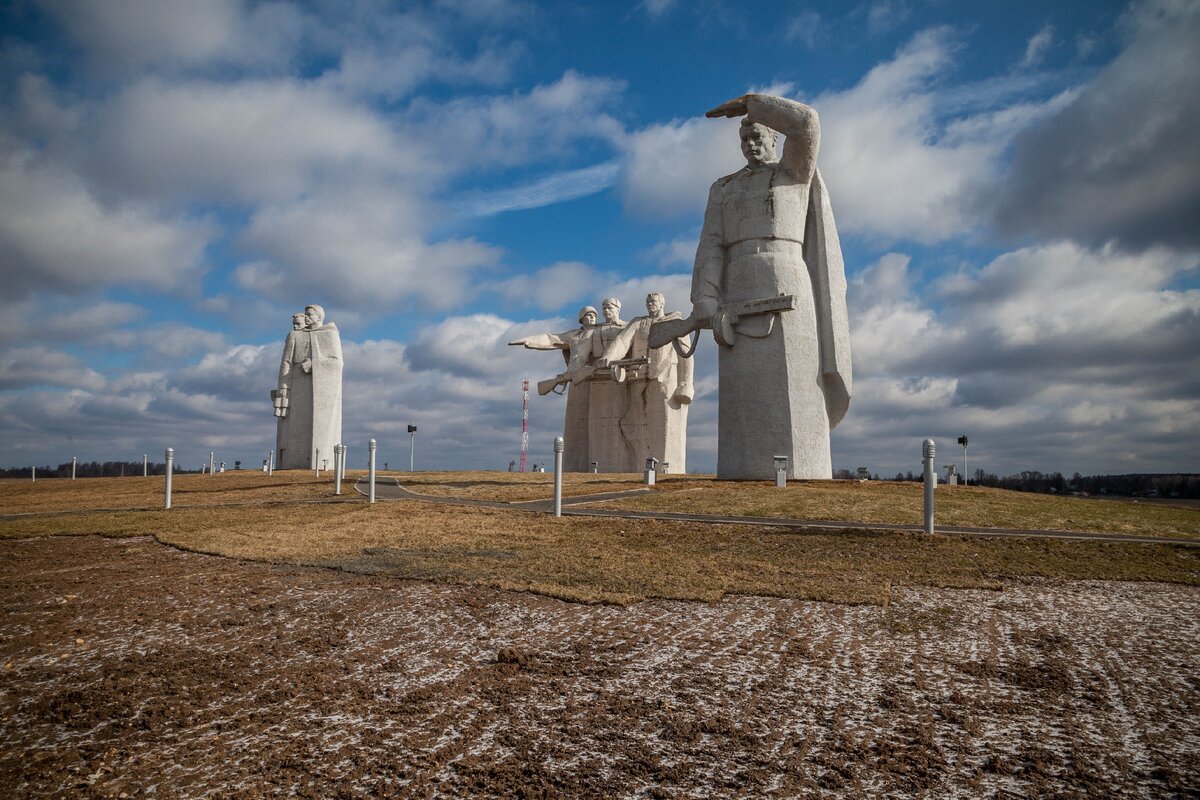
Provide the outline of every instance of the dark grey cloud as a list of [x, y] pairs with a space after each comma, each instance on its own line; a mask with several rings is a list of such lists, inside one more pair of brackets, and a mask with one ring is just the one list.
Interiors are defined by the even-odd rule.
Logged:
[[1188, 248], [1200, 247], [1200, 95], [1196, 83], [1200, 65], [1200, 4], [1178, 0], [1158, 0], [1134, 5], [1122, 22], [1129, 41], [1124, 52], [1057, 112], [1014, 138], [1011, 169], [995, 195], [994, 222], [1002, 233], [1023, 237], [1068, 238], [1092, 244], [1115, 241], [1127, 248], [1140, 249], [1158, 244]]

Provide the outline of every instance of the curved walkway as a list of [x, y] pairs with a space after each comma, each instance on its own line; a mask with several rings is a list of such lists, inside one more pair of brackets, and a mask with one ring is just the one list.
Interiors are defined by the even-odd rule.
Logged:
[[[799, 520], [787, 518], [719, 515], [615, 509], [571, 508], [580, 505], [643, 495], [652, 490], [642, 489], [567, 497], [562, 498], [563, 516], [582, 516], [623, 518], [778, 527], [796, 530], [848, 530], [923, 532], [923, 526], [915, 525], [825, 520]], [[935, 526], [935, 532], [939, 534], [984, 536], [988, 537], [1045, 538], [1128, 543], [1180, 545], [1190, 547], [1200, 547], [1200, 539], [1139, 536], [1130, 534], [1077, 531], [1021, 529], [957, 526]], [[440, 504], [549, 513], [553, 511], [553, 499], [512, 502], [494, 501], [421, 494], [404, 488], [396, 478], [376, 478], [376, 500], [415, 500]], [[366, 478], [359, 478], [354, 487], [362, 495], [368, 494]]]

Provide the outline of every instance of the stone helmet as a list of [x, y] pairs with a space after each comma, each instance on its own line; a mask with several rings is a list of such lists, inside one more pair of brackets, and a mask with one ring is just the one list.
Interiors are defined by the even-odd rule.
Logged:
[[598, 319], [599, 315], [596, 309], [589, 305], [581, 308], [578, 314], [578, 322], [582, 324], [589, 313], [593, 315], [594, 318]]

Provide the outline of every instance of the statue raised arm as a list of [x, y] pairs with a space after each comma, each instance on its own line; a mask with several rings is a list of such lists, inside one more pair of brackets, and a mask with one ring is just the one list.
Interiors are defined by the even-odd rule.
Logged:
[[[743, 117], [739, 134], [746, 167], [711, 184], [693, 271], [691, 315], [685, 323], [664, 325], [662, 336], [711, 327], [719, 344], [719, 419], [718, 476], [728, 478], [770, 478], [773, 474], [772, 454], [787, 454], [791, 477], [830, 478], [829, 432], [844, 416], [850, 400], [851, 377], [844, 269], [837, 233], [824, 184], [816, 165], [820, 144], [820, 122], [815, 110], [801, 102], [760, 94], [746, 94], [709, 110], [707, 117]], [[776, 157], [777, 132], [786, 136], [780, 159]]]

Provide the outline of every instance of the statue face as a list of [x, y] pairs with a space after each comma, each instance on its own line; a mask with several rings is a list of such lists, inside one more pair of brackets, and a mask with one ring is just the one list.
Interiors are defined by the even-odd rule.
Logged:
[[292, 317], [293, 330], [301, 330], [305, 327], [306, 319], [304, 314], [294, 314]]
[[749, 165], [753, 166], [774, 161], [775, 157], [775, 147], [768, 129], [761, 125], [755, 124], [748, 126], [743, 126], [740, 131], [742, 151]]
[[589, 310], [582, 319], [582, 323], [586, 326], [595, 326], [597, 319], [595, 312]]
[[317, 327], [321, 324], [322, 320], [320, 315], [316, 309], [311, 307], [306, 310], [304, 315], [308, 328], [313, 328]]
[[655, 294], [647, 296], [646, 306], [649, 316], [656, 318], [663, 314], [663, 303], [661, 298]]
[[602, 307], [603, 314], [606, 322], [611, 323], [616, 322], [619, 318], [619, 307], [613, 304], [604, 304]]

